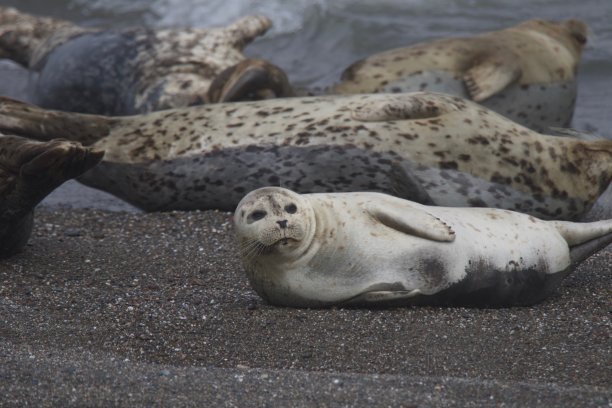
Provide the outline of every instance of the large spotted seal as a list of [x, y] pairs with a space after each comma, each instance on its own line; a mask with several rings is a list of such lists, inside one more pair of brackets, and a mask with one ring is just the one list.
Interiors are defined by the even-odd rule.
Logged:
[[9, 135], [0, 134], [0, 259], [18, 252], [24, 247], [30, 235], [32, 227], [34, 207], [46, 196], [65, 181], [80, 175], [98, 163], [103, 156], [103, 152], [94, 148], [86, 148], [78, 143], [62, 140], [55, 140], [47, 142], [40, 142]]
[[[265, 33], [271, 27], [271, 20], [262, 16], [246, 16], [225, 27], [205, 29], [185, 28], [152, 30], [141, 27], [105, 30], [80, 27], [67, 21], [30, 15], [11, 8], [0, 7], [0, 57], [9, 58], [39, 73], [38, 78], [32, 85], [30, 99], [40, 106], [61, 110], [112, 115], [126, 115], [212, 102], [207, 99], [209, 87], [218, 74], [246, 59], [241, 50], [255, 38]], [[248, 90], [256, 89], [266, 67], [259, 64], [254, 68], [263, 69], [257, 77], [250, 72]], [[239, 100], [241, 95], [233, 94]]]
[[520, 213], [490, 208], [454, 208], [426, 206], [379, 193], [298, 194], [282, 188], [268, 187], [251, 192], [238, 205], [234, 217], [237, 241], [242, 259], [252, 288], [267, 301], [275, 305], [301, 307], [319, 307], [348, 304], [396, 304], [497, 306], [530, 305], [546, 297], [575, 266], [593, 252], [612, 242], [612, 220], [581, 224], [561, 221], [545, 221]]
[[344, 71], [340, 82], [330, 92], [343, 94], [385, 92], [407, 92], [423, 90], [448, 93], [471, 99], [523, 125], [538, 131], [548, 131], [549, 127], [565, 127], [569, 125], [573, 114], [577, 88], [576, 75], [581, 53], [587, 37], [587, 26], [580, 20], [569, 20], [558, 23], [542, 20], [529, 20], [516, 26], [471, 37], [441, 39], [392, 50], [373, 55], [355, 63]]
[[449, 206], [485, 206], [516, 210], [547, 218], [575, 218], [587, 211], [612, 180], [612, 141], [582, 141], [574, 138], [547, 136], [531, 131], [474, 103], [443, 94], [415, 93], [397, 95], [381, 94], [332, 97], [273, 99], [264, 101], [206, 105], [122, 118], [113, 118], [48, 111], [6, 99], [0, 100], [0, 129], [43, 140], [60, 135], [106, 151], [105, 161], [78, 179], [83, 183], [104, 190], [146, 210], [193, 209], [218, 208], [232, 210], [246, 192], [267, 185], [279, 185], [301, 192], [368, 191], [386, 192], [421, 202]]

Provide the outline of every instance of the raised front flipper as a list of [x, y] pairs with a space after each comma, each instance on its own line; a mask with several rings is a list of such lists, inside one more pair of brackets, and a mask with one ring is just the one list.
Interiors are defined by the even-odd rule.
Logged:
[[455, 233], [450, 226], [440, 219], [421, 209], [413, 207], [407, 204], [403, 205], [388, 203], [373, 202], [366, 204], [366, 211], [374, 218], [386, 226], [408, 235], [416, 236], [425, 239], [441, 242], [451, 242], [455, 240]]
[[353, 119], [365, 122], [393, 121], [434, 118], [446, 112], [462, 109], [459, 105], [461, 99], [442, 94], [434, 93], [416, 92], [407, 94], [388, 96], [383, 99], [361, 105], [353, 108], [352, 115]]
[[475, 64], [465, 73], [463, 78], [471, 97], [474, 101], [479, 102], [484, 100], [499, 92], [520, 78], [521, 74], [521, 70], [518, 58], [508, 51], [499, 51], [476, 60]]

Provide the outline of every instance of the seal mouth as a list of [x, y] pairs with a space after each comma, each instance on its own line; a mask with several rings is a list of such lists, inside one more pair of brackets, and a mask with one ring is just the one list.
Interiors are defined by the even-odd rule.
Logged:
[[291, 243], [299, 242], [296, 239], [288, 237], [284, 237], [279, 240], [272, 245], [270, 246], [275, 247], [283, 247], [288, 245]]

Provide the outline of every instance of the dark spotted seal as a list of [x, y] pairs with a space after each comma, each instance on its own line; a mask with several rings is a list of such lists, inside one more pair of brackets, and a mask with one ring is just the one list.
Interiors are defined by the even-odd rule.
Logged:
[[[262, 16], [247, 16], [225, 27], [205, 29], [189, 28], [150, 30], [142, 27], [104, 30], [79, 27], [67, 21], [29, 15], [10, 8], [0, 7], [0, 57], [10, 58], [40, 74], [33, 85], [31, 99], [40, 106], [61, 110], [112, 115], [126, 115], [206, 103], [206, 96], [212, 81], [223, 71], [244, 60], [242, 49], [255, 38], [265, 33], [271, 25], [271, 20]], [[243, 76], [242, 83], [251, 93], [257, 91], [258, 76], [251, 74], [247, 86]], [[234, 93], [234, 99], [240, 99], [240, 94]], [[257, 69], [266, 68], [255, 63]], [[262, 87], [269, 89], [265, 82]]]
[[271, 304], [296, 307], [320, 307], [351, 304], [433, 305], [504, 306], [529, 305], [544, 299], [576, 265], [592, 253], [612, 242], [612, 220], [581, 224], [561, 221], [545, 221], [517, 212], [486, 208], [453, 208], [428, 206], [378, 193], [298, 194], [283, 188], [269, 187], [250, 192], [239, 204], [234, 216], [236, 236], [240, 254], [250, 282], [256, 292]]
[[145, 210], [196, 209], [216, 208], [232, 210], [247, 191], [266, 185], [279, 185], [301, 192], [370, 191], [386, 192], [420, 202], [448, 206], [482, 206], [512, 209], [547, 218], [575, 218], [587, 211], [612, 180], [612, 141], [582, 141], [574, 138], [547, 136], [531, 131], [475, 103], [447, 95], [431, 93], [391, 94], [275, 99], [262, 101], [206, 105], [122, 118], [113, 118], [48, 111], [6, 99], [0, 100], [0, 129], [43, 140], [60, 135], [107, 151], [104, 161], [79, 179], [83, 183], [109, 192]]
[[78, 143], [62, 140], [54, 140], [47, 142], [41, 142], [29, 140], [19, 137], [0, 134], [0, 258], [17, 253], [24, 247], [30, 235], [32, 227], [34, 207], [46, 196], [64, 182], [82, 174], [97, 164], [102, 158], [104, 153], [97, 149], [84, 147]]
[[569, 20], [559, 23], [542, 20], [530, 20], [514, 27], [465, 38], [441, 39], [392, 50], [371, 56], [355, 63], [344, 71], [340, 83], [332, 89], [331, 93], [350, 94], [359, 93], [428, 91], [443, 92], [471, 99], [523, 125], [538, 131], [548, 131], [550, 127], [568, 127], [573, 114], [577, 89], [576, 74], [581, 55], [587, 36], [587, 26], [580, 20]]

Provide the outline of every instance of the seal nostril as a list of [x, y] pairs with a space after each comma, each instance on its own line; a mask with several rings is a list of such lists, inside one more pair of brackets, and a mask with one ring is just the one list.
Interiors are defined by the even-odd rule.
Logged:
[[288, 221], [286, 220], [280, 220], [282, 221], [277, 221], [277, 224], [279, 224], [280, 228], [284, 228], [283, 229], [287, 228], [287, 225]]

